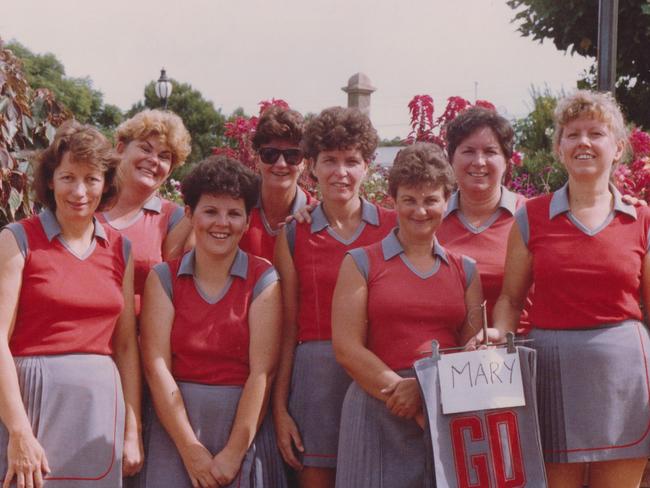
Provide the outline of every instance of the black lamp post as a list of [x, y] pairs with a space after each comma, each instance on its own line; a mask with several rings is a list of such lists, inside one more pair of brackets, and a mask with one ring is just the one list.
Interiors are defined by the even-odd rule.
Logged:
[[172, 91], [172, 84], [170, 80], [166, 74], [166, 70], [162, 67], [160, 76], [155, 85], [155, 91], [157, 96], [162, 100], [163, 104], [164, 110], [167, 110], [167, 105], [168, 99], [171, 95]]

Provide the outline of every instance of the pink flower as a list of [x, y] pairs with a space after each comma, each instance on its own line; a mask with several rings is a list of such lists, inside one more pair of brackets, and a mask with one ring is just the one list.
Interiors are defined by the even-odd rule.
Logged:
[[639, 156], [650, 155], [650, 134], [649, 134], [636, 128], [635, 127], [629, 137], [629, 141], [632, 147], [633, 152], [635, 156]]

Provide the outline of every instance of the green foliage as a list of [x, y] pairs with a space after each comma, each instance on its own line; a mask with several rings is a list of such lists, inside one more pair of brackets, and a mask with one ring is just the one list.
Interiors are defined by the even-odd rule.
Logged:
[[70, 117], [70, 112], [56, 101], [52, 93], [44, 88], [33, 90], [30, 86], [19, 59], [10, 50], [5, 49], [0, 38], [0, 227], [8, 223], [30, 215], [34, 212], [34, 204], [29, 189], [31, 174], [30, 154], [34, 150], [46, 147], [53, 137], [57, 126]]
[[384, 147], [394, 147], [401, 146], [405, 143], [404, 142], [402, 138], [396, 136], [392, 139], [382, 139], [379, 144], [379, 146]]
[[[209, 156], [212, 148], [223, 143], [223, 138], [225, 118], [219, 110], [215, 109], [213, 103], [205, 99], [199, 91], [192, 88], [190, 84], [177, 82], [172, 80], [173, 88], [172, 93], [168, 101], [168, 109], [180, 116], [192, 137], [192, 151], [188, 159], [188, 163], [197, 162]], [[144, 92], [144, 101], [139, 102], [130, 109], [126, 116], [130, 117], [145, 108], [162, 108], [162, 103], [155, 93], [155, 81], [146, 85]], [[183, 173], [190, 169], [188, 164], [174, 173], [175, 178], [182, 178]]]
[[[619, 0], [616, 97], [626, 111], [629, 120], [650, 129], [650, 112], [647, 108], [650, 104], [650, 3], [646, 0]], [[598, 0], [508, 0], [507, 4], [516, 11], [514, 21], [522, 35], [538, 40], [550, 39], [559, 50], [596, 58], [598, 38]], [[585, 75], [580, 84], [584, 87], [594, 88], [596, 83], [595, 64]]]
[[92, 82], [89, 77], [77, 78], [66, 76], [65, 69], [62, 63], [51, 53], [41, 54], [36, 54], [16, 41], [6, 45], [22, 62], [23, 69], [27, 81], [32, 89], [45, 88], [54, 94], [58, 102], [68, 108], [79, 122], [93, 124], [108, 133], [120, 123], [122, 119], [121, 111], [115, 105], [104, 105], [102, 93], [94, 88]]

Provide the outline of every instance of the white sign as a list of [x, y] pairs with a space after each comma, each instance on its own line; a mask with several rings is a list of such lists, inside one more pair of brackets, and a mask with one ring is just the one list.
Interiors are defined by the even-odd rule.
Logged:
[[443, 414], [521, 406], [525, 405], [520, 362], [518, 353], [508, 353], [505, 348], [491, 348], [475, 351], [446, 354], [442, 355], [439, 361], [439, 379]]

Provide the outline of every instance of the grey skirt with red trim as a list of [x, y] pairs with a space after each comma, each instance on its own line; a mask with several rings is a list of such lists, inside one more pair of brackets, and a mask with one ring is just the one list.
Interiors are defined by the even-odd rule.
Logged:
[[528, 337], [534, 340], [531, 345], [538, 351], [538, 376], [537, 391], [541, 438], [546, 462], [560, 463], [585, 462], [650, 457], [650, 340], [647, 328], [640, 322], [626, 321], [585, 330], [554, 330], [533, 328]]
[[[336, 483], [336, 488], [429, 488], [435, 485], [432, 464], [431, 442], [425, 431], [414, 420], [400, 418], [390, 413], [384, 403], [369, 395], [353, 382], [348, 389], [343, 406], [341, 420]], [[414, 376], [413, 371], [399, 372], [401, 376]]]
[[299, 430], [305, 450], [302, 456], [304, 466], [328, 468], [335, 468], [338, 447], [340, 418], [343, 401], [351, 380], [343, 368], [336, 362], [330, 341], [308, 341], [297, 346], [295, 354], [289, 402], [289, 411]]
[[[48, 488], [114, 488], [122, 486], [122, 451], [124, 431], [124, 402], [119, 374], [111, 357], [103, 355], [80, 354], [19, 357], [15, 359], [22, 399], [34, 432], [46, 455], [51, 471], [45, 478], [44, 486]], [[0, 477], [4, 479], [7, 468], [7, 451], [8, 435], [4, 425], [0, 424]]]
[[[213, 456], [222, 450], [229, 438], [242, 390], [239, 386], [206, 385], [186, 382], [178, 382], [190, 423], [198, 439]], [[191, 488], [192, 484], [181, 458], [172, 440], [154, 413], [147, 437], [145, 448], [145, 465], [139, 477], [139, 486], [149, 488]], [[270, 415], [266, 416], [244, 458], [238, 476], [226, 488], [286, 488], [284, 469], [278, 448]]]

